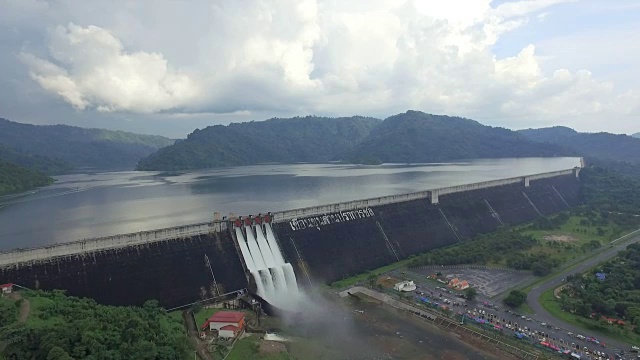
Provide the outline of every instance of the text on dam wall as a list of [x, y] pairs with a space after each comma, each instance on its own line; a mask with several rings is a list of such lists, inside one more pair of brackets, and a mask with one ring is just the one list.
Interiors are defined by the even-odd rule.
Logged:
[[312, 217], [301, 219], [292, 219], [289, 223], [292, 229], [295, 231], [313, 227], [318, 227], [331, 224], [345, 222], [358, 219], [372, 217], [375, 215], [371, 208], [367, 207], [367, 208], [328, 214]]

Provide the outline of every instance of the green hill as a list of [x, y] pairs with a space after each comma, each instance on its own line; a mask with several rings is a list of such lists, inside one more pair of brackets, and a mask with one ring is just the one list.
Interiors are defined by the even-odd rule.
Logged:
[[0, 118], [0, 144], [20, 153], [25, 153], [63, 160], [77, 167], [108, 168], [117, 168], [132, 167], [142, 158], [165, 146], [171, 145], [174, 140], [159, 136], [143, 135], [119, 131], [83, 128], [64, 125], [34, 125], [18, 123]]
[[14, 164], [34, 170], [50, 175], [62, 174], [70, 171], [75, 167], [64, 160], [54, 159], [44, 156], [21, 152], [15, 150], [2, 145], [0, 145], [0, 159]]
[[2, 195], [26, 191], [36, 187], [44, 186], [53, 183], [53, 179], [38, 171], [27, 169], [0, 159], [0, 195]]
[[571, 150], [582, 156], [593, 158], [623, 162], [629, 162], [640, 163], [640, 139], [622, 134], [618, 135], [604, 132], [596, 133], [581, 133], [566, 127], [552, 127], [550, 128], [532, 129], [522, 130], [518, 132], [533, 141], [561, 146]]
[[173, 145], [162, 149], [139, 162], [137, 170], [178, 170], [255, 164], [269, 162], [293, 163], [298, 162], [326, 162], [334, 159], [364, 139], [374, 127], [381, 122], [377, 119], [361, 117], [331, 118], [309, 116], [286, 119], [276, 118], [263, 121], [211, 126], [201, 130], [196, 129], [186, 140], [177, 142]]
[[462, 159], [548, 156], [571, 155], [571, 152], [556, 146], [542, 146], [511, 130], [483, 125], [475, 121], [463, 118], [428, 114], [416, 111], [407, 112], [386, 118], [382, 124], [372, 131], [366, 139], [344, 155], [345, 159], [351, 162], [392, 162], [409, 163], [446, 161]]

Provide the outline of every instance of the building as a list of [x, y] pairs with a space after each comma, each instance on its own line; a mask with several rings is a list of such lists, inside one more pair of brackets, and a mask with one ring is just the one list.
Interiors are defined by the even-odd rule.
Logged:
[[245, 312], [229, 311], [219, 311], [212, 315], [202, 326], [202, 330], [217, 331], [220, 337], [235, 337], [244, 329], [245, 321]]
[[599, 272], [595, 274], [596, 278], [600, 281], [604, 281], [606, 278], [606, 274], [604, 273]]
[[218, 331], [218, 336], [221, 338], [234, 338], [240, 333], [241, 329], [233, 325], [228, 325], [221, 327]]
[[449, 287], [450, 287], [457, 290], [464, 290], [470, 287], [468, 281], [464, 280], [461, 280], [457, 278], [453, 278], [453, 279], [449, 281]]
[[7, 283], [9, 284], [4, 284], [0, 285], [0, 287], [2, 294], [8, 294], [12, 293], [14, 284], [12, 283]]
[[416, 290], [416, 286], [413, 281], [404, 281], [397, 283], [394, 285], [394, 289], [398, 291], [400, 291], [407, 292]]

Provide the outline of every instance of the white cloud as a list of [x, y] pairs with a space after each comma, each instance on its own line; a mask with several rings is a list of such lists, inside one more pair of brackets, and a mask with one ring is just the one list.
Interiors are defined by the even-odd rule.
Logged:
[[515, 56], [497, 59], [491, 48], [503, 34], [523, 26], [544, 26], [539, 22], [553, 12], [553, 5], [573, 0], [530, 0], [512, 1], [492, 8], [490, 0], [453, 0], [444, 2], [377, 0], [252, 0], [248, 1], [220, 0], [211, 4], [205, 1], [179, 7], [166, 3], [153, 2], [153, 6], [119, 6], [111, 2], [100, 2], [100, 8], [111, 7], [114, 11], [95, 16], [78, 6], [57, 10], [48, 21], [59, 25], [62, 18], [82, 25], [57, 26], [50, 32], [48, 55], [38, 57], [25, 50], [21, 57], [33, 79], [44, 89], [59, 96], [75, 108], [105, 111], [194, 113], [279, 112], [284, 115], [317, 114], [365, 114], [383, 116], [411, 108], [430, 112], [463, 115], [494, 124], [509, 125], [525, 118], [529, 125], [544, 124], [574, 116], [630, 115], [638, 109], [638, 95], [632, 91], [619, 92], [611, 82], [598, 80], [588, 71], [545, 67], [545, 62], [537, 56], [535, 44], [524, 44]]
[[169, 68], [167, 62], [161, 54], [142, 52], [126, 53], [120, 41], [107, 31], [95, 26], [81, 27], [71, 23], [65, 27], [59, 26], [52, 32], [49, 49], [52, 57], [59, 65], [27, 53], [21, 53], [21, 58], [30, 68], [30, 76], [46, 90], [54, 92], [80, 111], [94, 105], [98, 111], [129, 111], [147, 113], [170, 109], [185, 105], [185, 100], [191, 100], [199, 91], [195, 80]]

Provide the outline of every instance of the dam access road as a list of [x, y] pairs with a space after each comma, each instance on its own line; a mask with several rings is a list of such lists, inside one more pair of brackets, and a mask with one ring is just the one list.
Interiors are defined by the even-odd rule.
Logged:
[[[623, 250], [629, 245], [640, 241], [640, 229], [613, 241], [614, 245], [581, 263], [565, 270], [548, 280], [533, 287], [527, 296], [527, 302], [535, 313], [536, 320], [555, 325], [575, 334], [581, 334], [585, 336], [593, 336], [586, 330], [563, 321], [553, 315], [544, 308], [540, 302], [540, 297], [544, 292], [562, 285], [567, 276], [577, 273], [583, 273], [593, 267], [602, 262], [614, 257], [619, 252]], [[604, 336], [596, 336], [600, 341], [604, 341], [609, 349], [622, 350], [627, 354], [631, 346], [639, 344], [630, 344]], [[578, 344], [591, 348], [595, 345], [574, 338], [573, 340]]]

